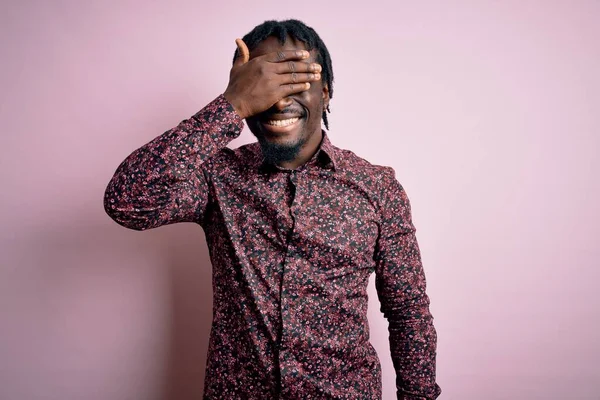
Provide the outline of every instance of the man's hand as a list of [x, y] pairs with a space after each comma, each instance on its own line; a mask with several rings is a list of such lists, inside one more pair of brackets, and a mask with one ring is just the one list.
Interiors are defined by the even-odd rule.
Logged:
[[256, 57], [249, 61], [249, 51], [245, 43], [240, 39], [236, 39], [239, 53], [231, 70], [229, 84], [223, 95], [233, 106], [237, 113], [243, 118], [250, 117], [268, 109], [280, 100], [293, 94], [302, 92], [310, 88], [310, 82], [321, 80], [321, 68], [319, 64], [302, 61], [309, 57], [309, 52], [305, 50], [291, 50], [272, 53]]

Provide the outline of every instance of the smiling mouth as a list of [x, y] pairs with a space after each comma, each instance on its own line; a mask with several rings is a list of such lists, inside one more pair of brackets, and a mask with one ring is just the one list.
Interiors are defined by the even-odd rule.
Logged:
[[296, 129], [301, 121], [302, 117], [292, 117], [285, 119], [270, 119], [268, 118], [261, 121], [262, 129], [268, 133], [272, 133], [276, 134], [283, 133], [288, 133]]
[[300, 118], [296, 117], [295, 118], [291, 118], [283, 120], [268, 120], [264, 121], [264, 123], [271, 126], [282, 127], [288, 126], [293, 124], [299, 120], [299, 119]]

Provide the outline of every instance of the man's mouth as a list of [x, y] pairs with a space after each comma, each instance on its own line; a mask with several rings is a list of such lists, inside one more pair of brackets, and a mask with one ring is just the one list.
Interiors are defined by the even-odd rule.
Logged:
[[291, 118], [282, 120], [272, 119], [271, 120], [267, 119], [265, 123], [272, 126], [283, 127], [291, 125], [299, 120], [299, 119], [300, 118], [296, 117], [295, 118]]
[[281, 133], [288, 133], [296, 129], [299, 125], [303, 117], [298, 116], [288, 117], [281, 118], [280, 116], [273, 116], [265, 118], [261, 121], [262, 129], [268, 133], [278, 134]]

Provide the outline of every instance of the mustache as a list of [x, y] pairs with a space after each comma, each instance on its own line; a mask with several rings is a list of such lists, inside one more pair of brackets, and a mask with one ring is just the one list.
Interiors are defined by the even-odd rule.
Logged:
[[288, 107], [282, 110], [270, 110], [264, 111], [261, 115], [262, 118], [266, 118], [275, 115], [283, 115], [288, 114], [296, 116], [304, 117], [305, 113], [303, 109], [301, 108]]

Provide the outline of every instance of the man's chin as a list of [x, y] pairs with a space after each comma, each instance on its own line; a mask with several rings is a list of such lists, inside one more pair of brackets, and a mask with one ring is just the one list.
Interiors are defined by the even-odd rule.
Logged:
[[256, 135], [262, 150], [263, 155], [266, 161], [272, 164], [275, 164], [286, 161], [291, 161], [297, 157], [302, 147], [303, 143], [297, 140], [287, 141], [277, 141], [261, 136]]

